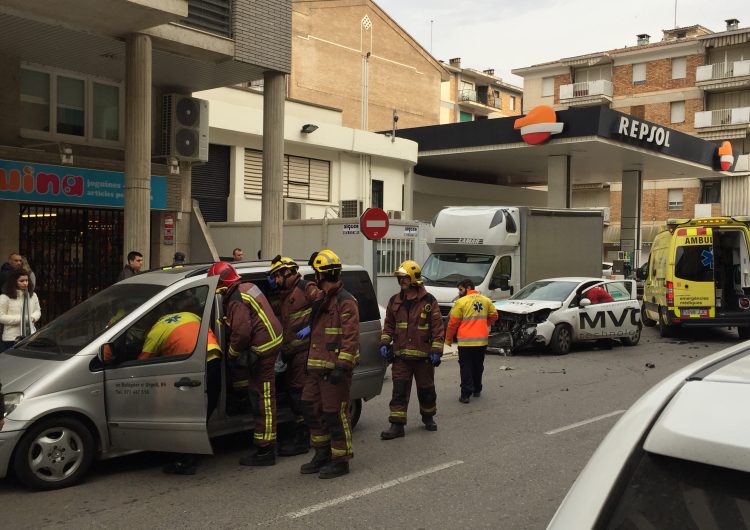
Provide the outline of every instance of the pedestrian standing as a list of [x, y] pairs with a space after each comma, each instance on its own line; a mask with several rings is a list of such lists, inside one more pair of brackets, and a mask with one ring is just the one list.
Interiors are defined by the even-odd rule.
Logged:
[[244, 251], [240, 248], [238, 247], [233, 250], [233, 261], [237, 262], [238, 261], [242, 261], [244, 258]]
[[282, 343], [282, 326], [274, 314], [269, 302], [258, 286], [250, 282], [242, 282], [240, 277], [232, 265], [226, 262], [217, 262], [209, 269], [208, 276], [219, 276], [217, 292], [222, 294], [223, 300], [225, 322], [229, 329], [229, 344], [228, 357], [229, 363], [249, 367], [249, 387], [250, 399], [254, 407], [255, 426], [254, 431], [254, 444], [257, 450], [241, 458], [239, 464], [249, 466], [269, 466], [275, 464], [276, 418], [275, 362]]
[[10, 348], [16, 342], [36, 332], [36, 325], [41, 317], [41, 310], [37, 294], [28, 292], [29, 277], [21, 268], [11, 271], [2, 287], [2, 294], [0, 294], [0, 322], [3, 326], [2, 341], [2, 347], [0, 351]]
[[490, 299], [476, 291], [474, 283], [471, 279], [464, 279], [458, 283], [459, 298], [454, 305], [450, 313], [445, 340], [448, 345], [457, 337], [461, 384], [461, 391], [459, 401], [463, 403], [470, 403], [470, 396], [479, 397], [482, 391], [482, 377], [490, 327], [498, 318], [497, 310]]
[[129, 278], [140, 273], [143, 263], [143, 256], [140, 252], [132, 251], [127, 254], [127, 264], [123, 268], [117, 279], [119, 281]]
[[8, 257], [8, 261], [1, 266], [0, 267], [0, 289], [4, 285], [11, 271], [21, 269], [23, 265], [23, 259], [21, 255], [16, 252], [11, 252]]
[[418, 399], [423, 423], [428, 431], [437, 431], [437, 426], [434, 420], [436, 413], [436, 392], [434, 380], [434, 370], [442, 361], [444, 330], [442, 318], [436, 298], [424, 288], [419, 263], [407, 259], [394, 273], [399, 282], [400, 292], [392, 296], [388, 303], [381, 341], [380, 354], [385, 358], [392, 356], [393, 362], [391, 370], [393, 383], [392, 398], [390, 404], [389, 429], [381, 433], [381, 439], [389, 440], [404, 436], [404, 426], [407, 421], [407, 410], [411, 392], [412, 378], [416, 382]]
[[315, 302], [312, 306], [310, 344], [307, 365], [309, 375], [303, 391], [302, 404], [306, 419], [311, 431], [311, 444], [315, 449], [315, 454], [310, 462], [301, 466], [300, 473], [305, 474], [318, 473], [321, 479], [335, 478], [349, 473], [349, 461], [353, 456], [351, 429], [350, 396], [353, 369], [359, 358], [359, 311], [356, 299], [344, 289], [340, 278], [342, 266], [340, 259], [333, 251], [326, 249], [313, 254], [309, 261], [315, 272], [316, 283], [324, 294], [323, 298]]
[[178, 251], [174, 253], [172, 266], [174, 267], [179, 266], [183, 266], [185, 262], [186, 258], [185, 254], [182, 251]]

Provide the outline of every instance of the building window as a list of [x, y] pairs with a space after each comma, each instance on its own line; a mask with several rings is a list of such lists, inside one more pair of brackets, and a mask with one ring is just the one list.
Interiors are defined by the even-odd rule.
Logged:
[[371, 190], [372, 200], [371, 207], [383, 209], [383, 204], [384, 182], [380, 180], [373, 179], [371, 183]]
[[546, 77], [542, 79], [542, 97], [554, 96], [554, 77]]
[[635, 118], [642, 119], [640, 120], [645, 119], [645, 105], [635, 105], [630, 108], [630, 114]]
[[701, 197], [700, 201], [702, 204], [717, 203], [721, 202], [721, 181], [702, 181]]
[[636, 64], [633, 64], [633, 84], [644, 84], [646, 80], [646, 63], [640, 63]]
[[672, 58], [672, 79], [684, 79], [686, 76], [686, 57], [682, 57], [678, 58]]
[[[321, 160], [285, 155], [283, 166], [283, 194], [285, 198], [314, 200], [319, 201], [330, 201], [330, 161]], [[263, 152], [245, 148], [244, 195], [262, 195], [262, 168]]]
[[683, 210], [683, 189], [668, 189], [668, 210]]
[[685, 120], [685, 101], [677, 101], [670, 104], [671, 123], [683, 123]]
[[120, 84], [106, 81], [88, 76], [78, 76], [34, 66], [22, 66], [20, 74], [20, 129], [23, 137], [106, 145], [122, 145], [122, 126], [123, 92]]
[[464, 111], [460, 111], [460, 115], [459, 120], [461, 122], [468, 122], [473, 120], [473, 118], [472, 114]]
[[516, 102], [516, 97], [514, 96], [510, 96], [509, 100], [509, 109], [511, 110], [515, 110]]

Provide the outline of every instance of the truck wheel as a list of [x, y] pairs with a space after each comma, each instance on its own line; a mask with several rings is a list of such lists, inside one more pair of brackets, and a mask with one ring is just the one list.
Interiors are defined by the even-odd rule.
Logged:
[[632, 337], [624, 337], [620, 339], [623, 345], [631, 347], [635, 346], [639, 343], [641, 336], [642, 327], [639, 323], [636, 334]]
[[83, 423], [72, 417], [59, 416], [44, 419], [34, 424], [21, 439], [15, 451], [13, 465], [17, 476], [24, 484], [35, 489], [48, 490], [64, 488], [80, 482], [88, 471], [94, 458], [95, 445], [93, 435]]
[[362, 409], [362, 399], [350, 399], [349, 409], [351, 420], [351, 429], [354, 430], [360, 418]]
[[645, 308], [645, 304], [642, 304], [641, 309], [641, 320], [643, 325], [647, 327], [653, 327], [655, 326], [657, 322], [656, 321], [651, 319], [647, 316]]
[[750, 339], [750, 327], [746, 326], [738, 326], [737, 329], [739, 338], [742, 340], [746, 340]]
[[558, 324], [555, 328], [550, 341], [550, 348], [555, 355], [564, 355], [570, 352], [572, 344], [572, 334], [569, 326], [565, 324]]

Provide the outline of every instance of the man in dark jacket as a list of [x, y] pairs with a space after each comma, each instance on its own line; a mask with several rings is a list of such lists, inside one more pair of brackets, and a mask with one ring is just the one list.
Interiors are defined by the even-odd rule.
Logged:
[[8, 258], [8, 262], [4, 263], [0, 268], [0, 287], [1, 289], [10, 274], [11, 271], [16, 270], [22, 268], [23, 264], [22, 256], [16, 252], [12, 252]]
[[143, 263], [143, 256], [140, 252], [132, 251], [127, 254], [127, 264], [123, 268], [117, 279], [118, 282], [127, 278], [129, 278], [140, 273]]

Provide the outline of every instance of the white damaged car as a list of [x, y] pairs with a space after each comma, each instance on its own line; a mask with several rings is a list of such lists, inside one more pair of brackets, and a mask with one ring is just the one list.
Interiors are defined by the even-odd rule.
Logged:
[[[635, 280], [604, 281], [600, 278], [578, 277], [566, 277], [539, 280], [527, 285], [508, 299], [494, 302], [499, 316], [490, 338], [490, 348], [503, 349], [512, 351], [534, 345], [548, 346], [554, 354], [567, 354], [574, 342], [608, 339], [619, 339], [625, 346], [634, 346], [639, 342], [642, 328], [640, 311]], [[602, 288], [609, 296], [604, 295], [597, 289], [599, 296], [594, 296], [594, 288]], [[612, 301], [599, 301], [611, 297]]]

